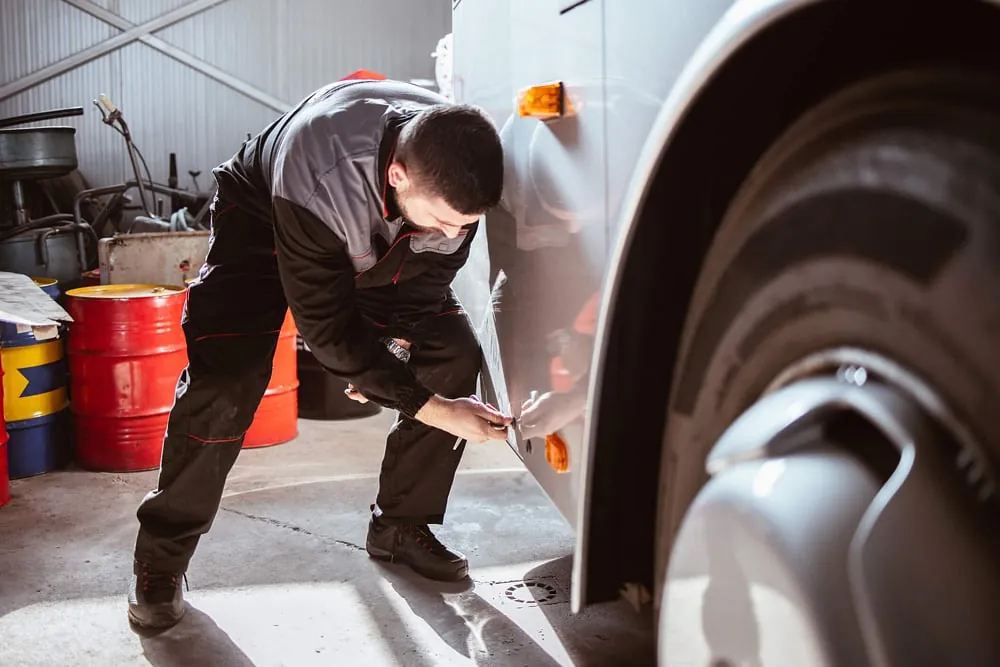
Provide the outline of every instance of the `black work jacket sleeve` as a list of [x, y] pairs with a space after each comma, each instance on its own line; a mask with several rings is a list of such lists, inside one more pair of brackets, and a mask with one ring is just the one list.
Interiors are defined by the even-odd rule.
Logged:
[[465, 239], [457, 250], [449, 255], [443, 255], [428, 267], [417, 279], [399, 282], [394, 317], [389, 326], [390, 335], [408, 340], [419, 346], [421, 342], [421, 332], [426, 330], [424, 324], [427, 318], [441, 315], [444, 309], [456, 305], [450, 297], [452, 284], [457, 274], [466, 263], [469, 257], [471, 246], [479, 226], [478, 222], [463, 228]]
[[277, 261], [285, 295], [300, 333], [319, 363], [336, 376], [352, 384], [366, 398], [388, 409], [395, 409], [412, 419], [432, 395], [415, 377], [406, 365], [386, 349], [379, 339], [382, 334], [361, 315], [354, 301], [354, 270], [343, 244], [332, 229], [308, 210], [285, 199], [276, 196], [273, 205]]

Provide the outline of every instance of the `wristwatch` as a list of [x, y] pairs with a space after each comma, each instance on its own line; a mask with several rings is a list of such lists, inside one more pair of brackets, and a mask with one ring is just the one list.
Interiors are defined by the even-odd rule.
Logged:
[[380, 340], [386, 347], [388, 351], [405, 364], [410, 360], [410, 351], [400, 345], [394, 340], [391, 338], [381, 338]]

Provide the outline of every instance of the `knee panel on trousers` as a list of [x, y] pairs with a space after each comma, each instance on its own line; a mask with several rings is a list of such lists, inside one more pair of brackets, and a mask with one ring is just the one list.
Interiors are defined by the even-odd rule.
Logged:
[[171, 418], [171, 427], [183, 424], [187, 431], [184, 435], [206, 442], [232, 440], [241, 437], [249, 427], [270, 380], [274, 350], [277, 339], [277, 334], [267, 333], [258, 335], [222, 336], [189, 340], [189, 364], [178, 384], [178, 395]]

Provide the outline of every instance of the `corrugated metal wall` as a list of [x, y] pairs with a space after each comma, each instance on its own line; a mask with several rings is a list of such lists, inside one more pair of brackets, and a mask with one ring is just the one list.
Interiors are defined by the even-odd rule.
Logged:
[[[120, 107], [156, 181], [166, 183], [169, 152], [177, 153], [181, 187], [192, 187], [188, 170], [201, 170], [200, 187], [210, 186], [210, 169], [233, 154], [248, 133], [255, 133], [277, 116], [284, 105], [292, 106], [312, 90], [362, 67], [396, 79], [435, 79], [432, 54], [438, 39], [450, 31], [451, 4], [443, 0], [0, 0], [0, 117], [70, 106], [85, 106], [85, 116], [50, 122], [78, 127], [77, 143], [81, 171], [93, 186], [113, 184], [131, 175], [120, 137], [102, 123], [92, 100], [104, 92]], [[197, 5], [209, 7], [152, 33], [152, 44], [134, 41], [20, 92], [16, 90], [30, 75], [88, 49], [95, 49], [132, 27]], [[178, 58], [227, 79], [229, 86], [182, 62]]]

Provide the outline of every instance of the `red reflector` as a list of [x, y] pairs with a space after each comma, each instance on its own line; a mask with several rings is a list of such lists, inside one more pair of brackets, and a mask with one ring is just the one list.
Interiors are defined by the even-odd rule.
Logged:
[[341, 78], [340, 81], [356, 79], [369, 79], [384, 80], [388, 78], [381, 74], [365, 69], [359, 69]]

